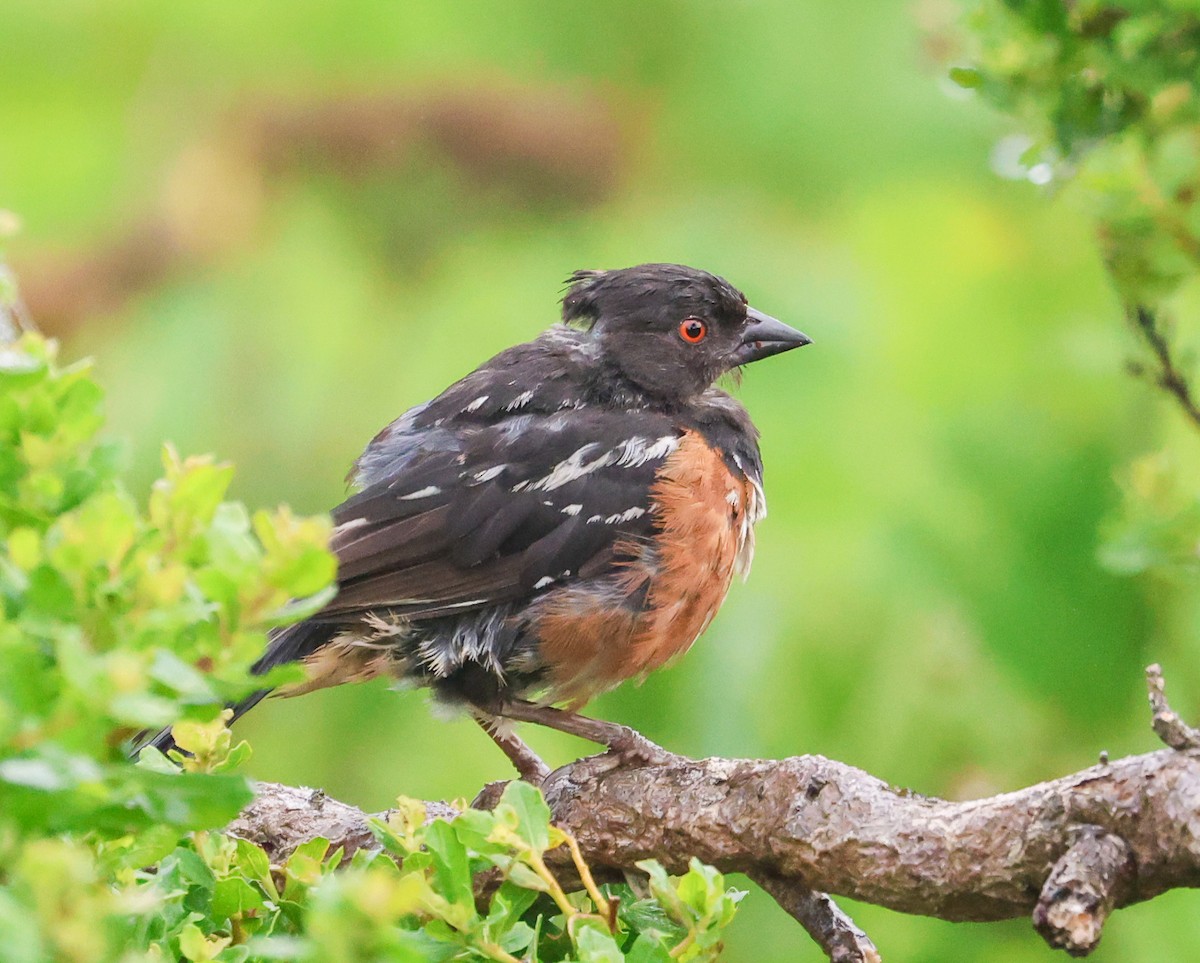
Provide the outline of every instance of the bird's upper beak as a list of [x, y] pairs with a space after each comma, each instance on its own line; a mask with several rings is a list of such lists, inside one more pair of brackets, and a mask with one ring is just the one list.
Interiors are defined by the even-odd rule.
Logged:
[[741, 346], [736, 351], [737, 364], [745, 364], [812, 343], [811, 339], [801, 332], [751, 307], [747, 312], [747, 323], [743, 331]]

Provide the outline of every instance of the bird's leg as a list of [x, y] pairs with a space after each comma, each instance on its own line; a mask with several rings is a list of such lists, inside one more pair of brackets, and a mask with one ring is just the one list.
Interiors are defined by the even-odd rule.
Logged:
[[668, 765], [678, 757], [659, 746], [630, 727], [587, 717], [550, 706], [540, 705], [522, 700], [508, 700], [497, 709], [497, 714], [512, 720], [537, 723], [606, 746], [623, 761], [655, 765]]
[[506, 726], [503, 719], [478, 709], [472, 709], [471, 714], [474, 719], [511, 761], [521, 778], [535, 786], [540, 786], [550, 773], [550, 768], [529, 746]]

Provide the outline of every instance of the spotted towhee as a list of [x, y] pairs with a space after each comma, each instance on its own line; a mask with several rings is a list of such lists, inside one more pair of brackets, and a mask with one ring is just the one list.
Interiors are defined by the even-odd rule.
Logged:
[[[620, 270], [576, 272], [562, 303], [562, 323], [490, 360], [427, 403], [412, 408], [378, 434], [355, 464], [349, 479], [360, 489], [333, 511], [339, 592], [321, 612], [276, 633], [253, 672], [300, 660], [309, 676], [285, 695], [388, 674], [428, 686], [442, 699], [465, 704], [527, 777], [544, 776], [544, 765], [499, 720], [535, 721], [640, 755], [655, 748], [631, 730], [575, 714], [590, 697], [657, 668], [689, 648], [717, 613], [735, 572], [747, 572], [754, 547], [753, 526], [766, 514], [757, 433], [744, 408], [713, 382], [740, 366], [809, 343], [807, 336], [748, 306], [745, 296], [720, 277], [680, 265], [649, 264]], [[235, 707], [235, 719], [268, 693], [264, 689]], [[161, 748], [170, 745], [169, 731], [152, 741]]]

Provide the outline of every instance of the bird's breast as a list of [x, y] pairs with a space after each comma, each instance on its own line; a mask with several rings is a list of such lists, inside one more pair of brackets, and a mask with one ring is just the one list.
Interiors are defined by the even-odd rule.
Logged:
[[650, 502], [658, 534], [649, 544], [626, 543], [613, 571], [581, 585], [563, 587], [545, 597], [533, 619], [541, 660], [550, 674], [550, 699], [581, 704], [594, 695], [631, 678], [643, 676], [685, 652], [711, 622], [725, 598], [735, 571], [746, 571], [753, 551], [753, 526], [762, 513], [762, 493], [758, 483], [730, 466], [721, 452], [711, 446], [699, 432], [689, 430], [665, 462], [652, 487]]

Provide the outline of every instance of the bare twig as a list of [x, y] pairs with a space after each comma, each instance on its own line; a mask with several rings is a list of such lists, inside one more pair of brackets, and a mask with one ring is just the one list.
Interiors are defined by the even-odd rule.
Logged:
[[882, 959], [872, 941], [828, 895], [814, 891], [794, 881], [786, 880], [768, 873], [754, 873], [751, 877], [803, 926], [812, 938], [822, 949], [832, 963], [882, 963]]
[[[1151, 375], [1153, 383], [1174, 397], [1186, 416], [1200, 428], [1200, 409], [1194, 399], [1189, 383], [1181, 371], [1173, 355], [1171, 343], [1159, 323], [1158, 316], [1147, 307], [1140, 305], [1130, 308], [1129, 315], [1132, 326], [1150, 349], [1157, 369]], [[1139, 374], [1149, 374], [1139, 365], [1132, 370]]]
[[1150, 704], [1153, 713], [1152, 726], [1155, 732], [1166, 745], [1181, 751], [1200, 747], [1200, 731], [1186, 724], [1171, 708], [1166, 700], [1161, 666], [1156, 663], [1146, 667], [1146, 677]]
[[1065, 949], [1071, 956], [1084, 956], [1091, 952], [1099, 942], [1103, 925], [1120, 891], [1133, 883], [1133, 870], [1129, 849], [1121, 839], [1092, 827], [1085, 827], [1077, 840], [1059, 860], [1043, 888], [1033, 915], [1034, 927], [1052, 947]]

